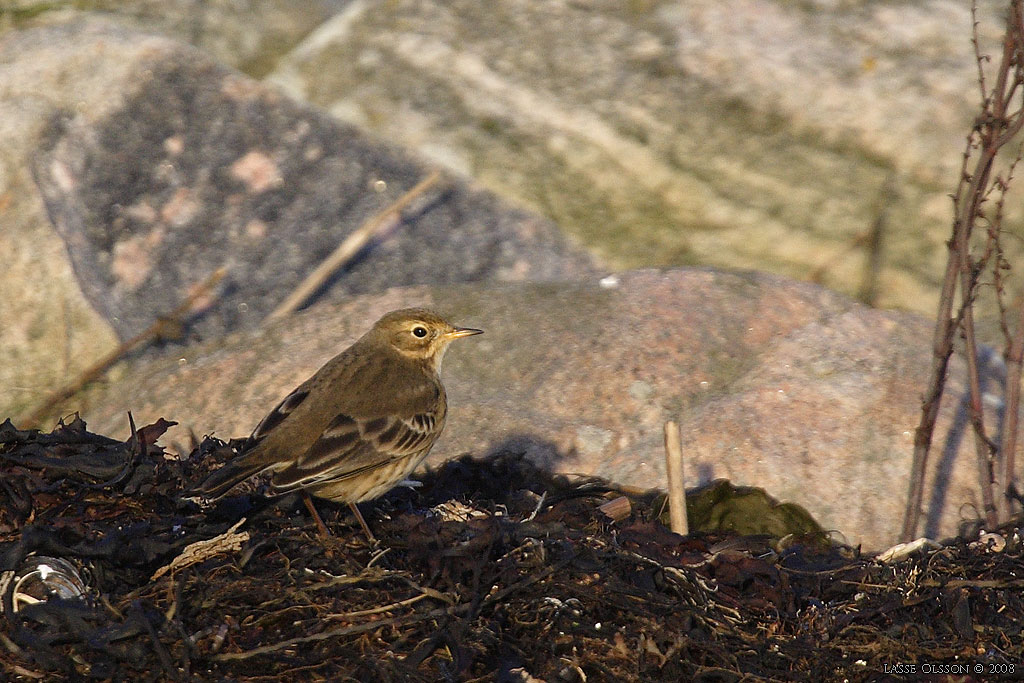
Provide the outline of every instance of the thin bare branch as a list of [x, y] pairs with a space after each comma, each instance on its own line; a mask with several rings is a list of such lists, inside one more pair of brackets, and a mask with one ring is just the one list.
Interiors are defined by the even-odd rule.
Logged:
[[1000, 443], [1003, 454], [1003, 468], [998, 484], [997, 499], [1002, 518], [1008, 518], [1010, 500], [1007, 493], [1016, 483], [1015, 457], [1018, 434], [1018, 420], [1021, 390], [1022, 368], [1024, 364], [1024, 296], [1018, 302], [1017, 318], [1014, 334], [1005, 355], [1007, 367], [1005, 406], [1005, 415]]
[[194, 287], [185, 299], [167, 315], [161, 316], [147, 329], [121, 344], [115, 349], [81, 373], [75, 381], [55, 391], [31, 412], [19, 421], [26, 427], [35, 427], [63, 401], [73, 396], [101, 376], [112, 366], [130, 352], [155, 340], [168, 335], [168, 330], [177, 328], [181, 322], [192, 310], [197, 301], [208, 294], [228, 272], [227, 267], [221, 267], [209, 276], [205, 281]]
[[[992, 461], [994, 447], [985, 430], [977, 341], [975, 334], [973, 307], [981, 274], [988, 266], [998, 271], [1004, 262], [998, 240], [1002, 214], [1001, 201], [1010, 176], [991, 181], [993, 165], [1000, 149], [1016, 135], [1024, 124], [1024, 116], [1006, 116], [1011, 102], [1020, 92], [1024, 43], [1024, 15], [1021, 11], [1021, 0], [1012, 0], [1000, 60], [992, 90], [987, 87], [983, 65], [989, 60], [980, 50], [976, 7], [972, 7], [973, 29], [972, 38], [978, 70], [978, 80], [982, 98], [982, 109], [966, 142], [960, 179], [954, 195], [954, 224], [933, 339], [932, 369], [922, 403], [922, 416], [915, 435], [915, 447], [902, 535], [904, 542], [913, 539], [920, 514], [928, 455], [944, 387], [955, 330], [960, 328], [965, 339], [968, 370], [970, 420], [973, 428], [986, 522], [992, 525], [999, 519], [993, 498]], [[987, 227], [988, 243], [977, 262], [971, 256], [971, 237], [979, 220]], [[994, 222], [984, 215], [982, 207], [993, 192], [999, 193]], [[960, 306], [956, 316], [952, 315], [953, 299], [959, 286]], [[1003, 282], [1000, 275], [992, 277], [998, 294]], [[1004, 432], [1001, 442], [1005, 451], [1008, 435]], [[977, 157], [969, 168], [976, 149]]]
[[401, 214], [409, 204], [435, 184], [441, 177], [439, 171], [435, 170], [388, 207], [375, 215], [346, 237], [338, 247], [311, 273], [298, 286], [267, 318], [266, 322], [272, 322], [290, 314], [304, 305], [312, 295], [324, 285], [330, 277], [350, 261], [373, 237], [382, 233], [400, 220]]
[[987, 103], [988, 98], [983, 63], [989, 59], [981, 54], [978, 32], [979, 21], [977, 15], [977, 1], [972, 1], [971, 6], [972, 30], [972, 36], [971, 41], [975, 56], [975, 61], [978, 71], [978, 83], [980, 90], [980, 100]]

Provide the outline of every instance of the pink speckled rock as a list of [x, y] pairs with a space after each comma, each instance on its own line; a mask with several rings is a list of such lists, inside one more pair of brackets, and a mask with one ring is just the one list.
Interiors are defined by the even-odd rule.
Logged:
[[[180, 421], [185, 429], [227, 437], [244, 435], [279, 398], [367, 328], [381, 313], [407, 305], [428, 305], [446, 312], [456, 323], [484, 328], [487, 333], [452, 350], [442, 368], [452, 404], [447, 430], [431, 456], [434, 462], [463, 453], [515, 449], [558, 470], [591, 473], [640, 487], [665, 487], [661, 427], [667, 418], [681, 421], [689, 486], [724, 476], [739, 484], [762, 486], [777, 498], [803, 505], [827, 528], [840, 530], [848, 540], [879, 548], [897, 539], [906, 493], [913, 435], [929, 358], [930, 322], [912, 315], [869, 309], [821, 288], [764, 275], [707, 270], [636, 271], [589, 282], [394, 289], [339, 305], [321, 305], [263, 332], [238, 335], [178, 358], [142, 363], [126, 369], [115, 383], [93, 392], [82, 412], [93, 428], [122, 434], [129, 408], [140, 424], [163, 417]], [[974, 456], [962, 432], [963, 368], [955, 358], [931, 461], [942, 465], [942, 475], [930, 477], [925, 499], [928, 534], [955, 534], [964, 503], [977, 503]]]

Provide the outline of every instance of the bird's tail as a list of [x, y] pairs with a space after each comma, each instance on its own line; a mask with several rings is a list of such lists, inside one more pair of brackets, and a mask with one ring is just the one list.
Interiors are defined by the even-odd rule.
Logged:
[[193, 494], [212, 499], [217, 499], [223, 496], [236, 485], [266, 469], [267, 465], [256, 458], [243, 455], [228, 462], [213, 472], [193, 489]]

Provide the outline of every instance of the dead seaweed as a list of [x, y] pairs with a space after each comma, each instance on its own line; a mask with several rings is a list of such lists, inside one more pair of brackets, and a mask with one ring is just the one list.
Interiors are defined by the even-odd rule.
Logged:
[[[597, 479], [552, 475], [531, 465], [515, 452], [484, 460], [462, 457], [426, 474], [418, 490], [399, 489], [366, 508], [381, 545], [369, 546], [342, 505], [319, 504], [334, 537], [320, 540], [297, 497], [265, 497], [258, 488], [205, 509], [186, 497], [189, 486], [230, 455], [233, 445], [207, 438], [188, 459], [169, 458], [155, 442], [170, 423], [162, 421], [137, 431], [125, 443], [90, 433], [78, 418], [47, 434], [0, 424], [0, 574], [5, 618], [0, 627], [0, 663], [8, 679], [308, 681], [312, 680], [403, 681], [767, 680], [870, 681], [903, 680], [906, 673], [968, 674], [963, 680], [1020, 675], [1023, 570], [1020, 535], [1012, 527], [980, 544], [957, 540], [889, 565], [838, 545], [703, 533], [680, 537], [658, 523], [655, 494], [638, 495]], [[11, 595], [27, 563], [55, 557], [75, 568], [86, 591], [79, 597], [34, 594], [17, 603]], [[628, 496], [631, 514], [617, 523], [599, 511], [603, 502]]]

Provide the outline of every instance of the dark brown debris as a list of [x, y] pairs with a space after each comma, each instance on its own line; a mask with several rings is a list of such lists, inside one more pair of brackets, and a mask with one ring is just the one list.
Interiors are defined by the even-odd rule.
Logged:
[[[425, 475], [418, 490], [399, 489], [363, 509], [381, 545], [370, 547], [344, 506], [317, 503], [334, 536], [321, 541], [298, 497], [268, 498], [257, 485], [206, 510], [188, 496], [189, 487], [230, 455], [233, 446], [207, 437], [187, 459], [168, 458], [156, 441], [170, 423], [163, 421], [138, 430], [126, 443], [94, 434], [77, 417], [47, 434], [0, 424], [0, 667], [3, 680], [472, 681], [907, 681], [899, 667], [945, 667], [929, 681], [1016, 678], [1022, 669], [1022, 546], [1016, 528], [1000, 530], [1004, 545], [956, 541], [888, 565], [847, 548], [819, 542], [700, 533], [679, 537], [657, 522], [656, 495], [636, 495], [599, 480], [550, 475], [511, 453], [483, 462], [465, 456]], [[630, 516], [614, 522], [599, 508], [622, 495], [629, 499]]]

